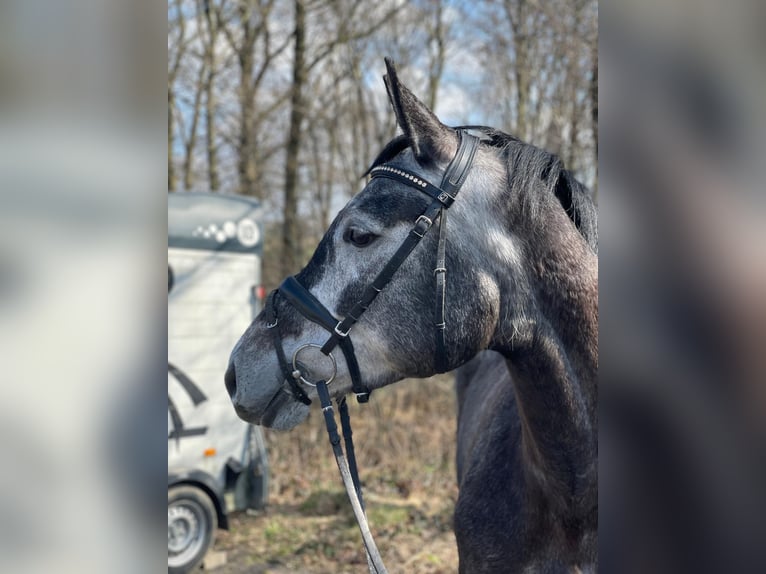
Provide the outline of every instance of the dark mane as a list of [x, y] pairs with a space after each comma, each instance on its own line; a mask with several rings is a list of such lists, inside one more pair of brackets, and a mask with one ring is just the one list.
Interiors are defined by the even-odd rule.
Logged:
[[[560, 158], [556, 155], [526, 143], [514, 136], [487, 126], [468, 125], [454, 127], [479, 133], [484, 144], [497, 149], [506, 158], [508, 182], [513, 196], [521, 198], [526, 213], [533, 218], [539, 215], [541, 204], [553, 195], [558, 199], [567, 214], [593, 250], [598, 253], [597, 211], [587, 188], [575, 178], [571, 172], [565, 169]], [[406, 135], [399, 135], [389, 142], [371, 164], [364, 176], [368, 175], [370, 170], [391, 160], [411, 145]]]
[[594, 252], [598, 253], [597, 211], [589, 191], [570, 171], [565, 169], [562, 161], [558, 156], [527, 143], [514, 136], [490, 127], [470, 125], [472, 126], [458, 126], [454, 129], [463, 129], [479, 132], [482, 136], [485, 144], [498, 149], [505, 158], [509, 186], [513, 197], [519, 197], [528, 216], [534, 219], [539, 214], [541, 204], [553, 195], [557, 198], [568, 215]]

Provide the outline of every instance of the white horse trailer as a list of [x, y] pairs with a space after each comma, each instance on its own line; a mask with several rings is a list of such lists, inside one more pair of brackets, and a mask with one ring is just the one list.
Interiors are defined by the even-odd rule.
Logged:
[[200, 564], [212, 542], [217, 528], [228, 528], [227, 513], [233, 510], [262, 507], [267, 497], [268, 465], [260, 428], [247, 424], [236, 416], [225, 388], [223, 378], [231, 350], [260, 308], [263, 298], [261, 278], [262, 234], [261, 209], [257, 201], [240, 196], [203, 193], [170, 193], [168, 197], [168, 570], [173, 573], [187, 572]]

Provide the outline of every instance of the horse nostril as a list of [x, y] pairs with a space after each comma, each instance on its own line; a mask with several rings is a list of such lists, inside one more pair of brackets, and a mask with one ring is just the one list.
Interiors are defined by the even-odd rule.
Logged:
[[228, 392], [230, 398], [233, 398], [236, 391], [236, 382], [235, 369], [233, 363], [229, 365], [229, 366], [225, 374], [225, 385]]

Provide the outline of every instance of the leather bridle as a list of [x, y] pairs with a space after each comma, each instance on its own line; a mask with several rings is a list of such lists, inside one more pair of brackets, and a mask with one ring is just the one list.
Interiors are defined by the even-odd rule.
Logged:
[[281, 295], [304, 317], [328, 331], [329, 337], [321, 347], [321, 352], [329, 357], [337, 345], [344, 354], [352, 383], [352, 389], [360, 403], [368, 402], [371, 391], [363, 382], [349, 331], [393, 278], [396, 272], [435, 223], [440, 229], [434, 273], [436, 283], [434, 317], [436, 337], [435, 367], [437, 372], [445, 372], [450, 368], [445, 340], [446, 320], [446, 245], [447, 211], [453, 203], [471, 168], [479, 145], [479, 138], [459, 129], [457, 151], [447, 168], [438, 187], [427, 181], [424, 177], [409, 171], [383, 164], [370, 170], [371, 178], [387, 178], [414, 188], [433, 200], [415, 222], [404, 241], [343, 319], [339, 320], [293, 276], [286, 278], [277, 290], [270, 293], [265, 306], [265, 318], [270, 328], [279, 363], [287, 385], [286, 389], [294, 398], [307, 405], [312, 404], [299, 382], [311, 385], [301, 374], [296, 359], [307, 344], [296, 350], [290, 365], [283, 351], [275, 302], [277, 294]]
[[[285, 279], [278, 289], [269, 294], [264, 311], [285, 383], [283, 390], [308, 406], [311, 402], [301, 383], [316, 387], [325, 417], [328, 431], [338, 465], [364, 539], [370, 571], [380, 574], [386, 572], [367, 526], [355, 459], [347, 405], [344, 397], [338, 401], [348, 460], [346, 464], [338, 435], [327, 385], [331, 383], [338, 369], [332, 351], [339, 346], [345, 358], [353, 389], [359, 403], [368, 403], [371, 391], [363, 382], [349, 332], [392, 279], [396, 272], [435, 223], [440, 228], [434, 272], [436, 280], [434, 319], [436, 338], [435, 367], [438, 373], [446, 372], [449, 367], [448, 353], [445, 340], [446, 320], [446, 245], [447, 211], [453, 203], [471, 168], [480, 142], [479, 138], [461, 130], [457, 130], [458, 144], [456, 153], [445, 171], [439, 186], [434, 185], [418, 174], [385, 164], [370, 169], [371, 178], [387, 178], [407, 185], [430, 197], [432, 201], [415, 222], [404, 241], [343, 319], [337, 319], [294, 275]], [[275, 302], [278, 293], [305, 318], [319, 325], [330, 334], [324, 345], [305, 344], [296, 349], [289, 364], [283, 348]], [[312, 382], [305, 378], [299, 367], [298, 357], [303, 350], [310, 347], [317, 348], [332, 361], [333, 373], [327, 380]]]

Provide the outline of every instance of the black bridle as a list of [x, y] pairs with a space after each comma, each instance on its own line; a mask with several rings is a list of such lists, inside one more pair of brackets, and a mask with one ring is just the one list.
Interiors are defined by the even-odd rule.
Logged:
[[271, 329], [280, 367], [288, 386], [286, 390], [305, 405], [312, 404], [299, 382], [309, 383], [301, 375], [296, 362], [297, 356], [304, 347], [299, 348], [290, 364], [283, 352], [274, 297], [280, 294], [307, 319], [323, 327], [330, 335], [320, 349], [328, 357], [337, 345], [344, 354], [352, 383], [352, 389], [360, 403], [367, 403], [371, 390], [363, 383], [349, 332], [353, 326], [392, 279], [397, 271], [434, 224], [439, 227], [439, 238], [434, 272], [436, 280], [435, 316], [436, 342], [435, 365], [437, 372], [446, 372], [449, 364], [445, 340], [446, 262], [446, 247], [447, 211], [453, 203], [471, 168], [480, 139], [464, 131], [457, 131], [459, 143], [456, 153], [446, 170], [439, 187], [433, 185], [421, 176], [406, 170], [386, 165], [374, 167], [370, 172], [371, 178], [388, 178], [414, 188], [432, 198], [432, 202], [417, 219], [404, 241], [343, 319], [339, 320], [293, 276], [286, 278], [277, 290], [270, 293], [265, 306], [265, 317]]
[[[421, 176], [406, 170], [387, 165], [375, 166], [370, 172], [371, 178], [384, 177], [407, 185], [428, 196], [433, 200], [415, 222], [404, 241], [343, 319], [339, 320], [293, 276], [288, 277], [267, 299], [264, 311], [285, 383], [284, 390], [308, 406], [311, 401], [300, 383], [316, 387], [325, 417], [330, 440], [365, 542], [371, 572], [382, 574], [386, 571], [367, 526], [355, 459], [347, 405], [344, 397], [338, 401], [348, 459], [346, 463], [338, 435], [327, 385], [331, 383], [337, 370], [332, 352], [338, 345], [344, 355], [352, 383], [352, 389], [360, 403], [368, 402], [371, 391], [363, 382], [349, 332], [376, 298], [393, 278], [396, 272], [436, 222], [439, 229], [439, 235], [434, 273], [436, 278], [435, 317], [436, 341], [435, 366], [438, 373], [446, 372], [450, 366], [445, 339], [446, 321], [446, 245], [447, 211], [453, 203], [471, 168], [480, 142], [479, 138], [458, 129], [458, 148], [437, 187]], [[321, 326], [329, 333], [329, 337], [322, 346], [305, 344], [297, 348], [289, 364], [282, 345], [275, 302], [278, 293], [305, 318]], [[333, 375], [326, 381], [310, 382], [302, 375], [297, 359], [301, 351], [309, 347], [317, 347], [333, 362]]]

